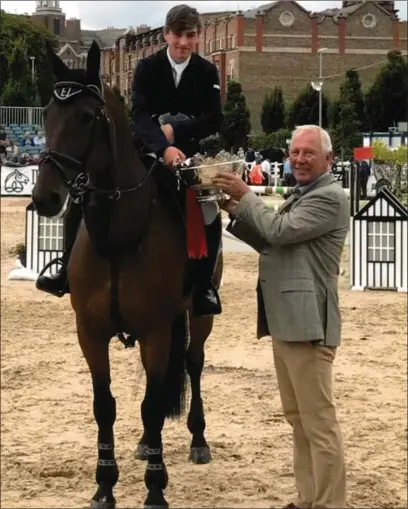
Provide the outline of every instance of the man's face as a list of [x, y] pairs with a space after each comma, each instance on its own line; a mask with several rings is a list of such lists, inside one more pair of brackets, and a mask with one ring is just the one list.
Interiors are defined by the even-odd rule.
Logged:
[[170, 30], [168, 31], [165, 30], [164, 35], [165, 40], [168, 45], [171, 58], [177, 63], [185, 61], [195, 50], [197, 44], [199, 40], [199, 34], [197, 28], [186, 30], [178, 34], [177, 34]]
[[305, 185], [310, 183], [322, 174], [327, 172], [332, 162], [332, 153], [324, 153], [321, 142], [320, 133], [317, 129], [311, 129], [298, 133], [292, 141], [290, 152], [290, 163], [293, 174], [300, 185]]

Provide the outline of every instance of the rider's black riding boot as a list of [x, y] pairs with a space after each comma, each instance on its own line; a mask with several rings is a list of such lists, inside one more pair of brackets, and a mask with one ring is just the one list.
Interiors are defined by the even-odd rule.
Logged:
[[70, 290], [68, 289], [67, 268], [71, 251], [74, 244], [82, 216], [82, 210], [80, 206], [72, 202], [64, 218], [64, 252], [61, 261], [62, 265], [56, 274], [49, 276], [40, 275], [37, 279], [36, 284], [37, 289], [38, 289], [56, 296], [61, 297]]
[[208, 257], [201, 259], [199, 263], [199, 272], [196, 276], [196, 282], [193, 293], [193, 308], [194, 316], [215, 315], [220, 314], [222, 310], [221, 303], [218, 293], [214, 285], [213, 280], [214, 273], [216, 266], [221, 242], [222, 230], [222, 225], [221, 214], [219, 214], [215, 220], [209, 225], [205, 226]]

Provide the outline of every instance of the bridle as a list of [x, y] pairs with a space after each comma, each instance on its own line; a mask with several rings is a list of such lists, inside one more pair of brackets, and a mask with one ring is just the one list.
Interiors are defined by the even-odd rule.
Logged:
[[122, 194], [136, 191], [142, 188], [150, 176], [154, 164], [148, 171], [141, 181], [135, 186], [127, 188], [120, 188], [115, 186], [111, 189], [101, 189], [91, 183], [87, 167], [89, 157], [93, 150], [97, 134], [104, 122], [109, 128], [109, 141], [113, 156], [114, 173], [115, 179], [118, 172], [118, 166], [115, 125], [107, 109], [103, 94], [103, 88], [92, 84], [85, 85], [81, 83], [72, 81], [62, 81], [55, 84], [52, 99], [61, 104], [71, 102], [83, 94], [89, 94], [99, 102], [92, 120], [90, 139], [82, 155], [77, 159], [61, 152], [48, 148], [40, 153], [39, 169], [44, 162], [52, 163], [52, 167], [58, 171], [73, 201], [78, 204], [83, 203], [85, 195], [91, 191], [104, 196], [112, 200], [119, 200]]

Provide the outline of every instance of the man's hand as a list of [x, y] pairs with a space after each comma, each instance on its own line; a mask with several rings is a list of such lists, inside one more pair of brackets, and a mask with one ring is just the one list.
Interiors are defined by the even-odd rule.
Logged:
[[163, 154], [163, 158], [164, 162], [167, 166], [175, 166], [184, 162], [186, 158], [185, 154], [181, 151], [175, 147], [172, 146], [167, 148], [166, 149]]
[[238, 204], [238, 202], [232, 199], [223, 199], [225, 200], [220, 200], [218, 203], [221, 209], [225, 211], [229, 214], [235, 216], [236, 207]]
[[166, 137], [167, 141], [171, 144], [174, 144], [175, 139], [174, 138], [174, 133], [173, 128], [170, 124], [166, 124], [160, 127]]
[[249, 187], [238, 175], [230, 173], [224, 172], [219, 172], [216, 177], [211, 180], [214, 186], [220, 189], [225, 193], [232, 197], [238, 203], [244, 195], [252, 191]]

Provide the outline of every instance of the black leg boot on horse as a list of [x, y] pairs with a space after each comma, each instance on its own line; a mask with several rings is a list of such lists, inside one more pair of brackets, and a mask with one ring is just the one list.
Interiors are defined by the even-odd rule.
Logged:
[[198, 263], [198, 270], [196, 276], [196, 282], [193, 293], [193, 310], [194, 316], [219, 315], [222, 310], [220, 298], [217, 290], [214, 284], [214, 274], [220, 249], [222, 236], [222, 223], [221, 214], [218, 214], [215, 220], [209, 225], [204, 226], [206, 235], [208, 256], [201, 259]]
[[82, 217], [82, 208], [74, 203], [72, 201], [64, 219], [64, 251], [63, 255], [58, 262], [54, 259], [53, 262], [62, 264], [57, 273], [50, 276], [47, 276], [40, 274], [36, 282], [36, 288], [43, 291], [58, 297], [64, 296], [69, 290], [68, 286], [67, 269], [69, 259], [77, 234]]

